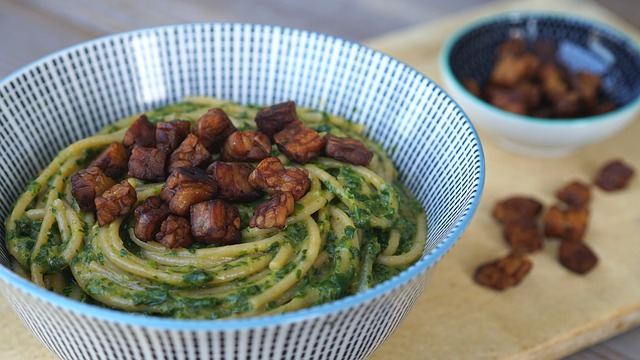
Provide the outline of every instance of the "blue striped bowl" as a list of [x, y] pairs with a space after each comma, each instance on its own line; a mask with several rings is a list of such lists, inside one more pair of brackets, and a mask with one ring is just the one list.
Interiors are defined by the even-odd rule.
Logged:
[[16, 198], [28, 183], [64, 146], [89, 135], [117, 119], [178, 101], [187, 95], [208, 95], [248, 104], [271, 104], [293, 98], [298, 104], [340, 115], [365, 125], [367, 134], [390, 151], [403, 181], [425, 207], [428, 215], [428, 241], [420, 260], [398, 276], [367, 291], [328, 304], [281, 315], [244, 319], [200, 321], [170, 319], [126, 313], [79, 303], [35, 286], [9, 270], [9, 257], [3, 246], [0, 251], [0, 281], [4, 295], [30, 330], [57, 356], [66, 359], [361, 359], [372, 353], [398, 326], [421, 294], [436, 264], [460, 237], [478, 206], [484, 181], [484, 159], [478, 136], [463, 112], [442, 89], [418, 72], [393, 58], [357, 44], [320, 34], [272, 26], [237, 24], [190, 24], [142, 30], [106, 37], [63, 50], [16, 71], [0, 83], [0, 211], [3, 218], [8, 215]]

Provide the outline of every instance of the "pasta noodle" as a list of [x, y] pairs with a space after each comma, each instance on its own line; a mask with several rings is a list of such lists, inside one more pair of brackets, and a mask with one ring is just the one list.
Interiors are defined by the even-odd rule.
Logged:
[[[98, 226], [94, 213], [81, 211], [71, 193], [70, 176], [84, 168], [108, 145], [121, 140], [136, 117], [128, 117], [108, 126], [97, 134], [77, 142], [62, 150], [20, 196], [6, 222], [6, 246], [14, 258], [15, 271], [38, 285], [77, 300], [121, 310], [173, 317], [209, 319], [255, 316], [295, 310], [327, 302], [365, 290], [394, 276], [419, 259], [425, 246], [427, 229], [424, 211], [396, 179], [397, 173], [388, 156], [380, 146], [360, 135], [362, 126], [323, 112], [298, 108], [298, 118], [320, 133], [357, 138], [375, 153], [369, 167], [358, 166], [321, 156], [304, 165], [293, 164], [273, 146], [273, 151], [287, 167], [294, 166], [307, 170], [311, 183], [309, 191], [296, 202], [293, 214], [287, 217], [285, 229], [251, 229], [246, 224], [255, 204], [240, 204], [242, 243], [230, 245], [206, 245], [198, 243], [187, 248], [170, 249], [154, 241], [146, 242], [137, 238], [133, 230], [133, 214], [122, 216], [106, 226]], [[254, 118], [259, 108], [206, 97], [191, 97], [180, 103], [146, 113], [151, 122], [185, 119], [193, 123], [211, 107], [222, 107], [238, 130], [255, 129]], [[158, 195], [163, 185], [130, 178], [129, 182], [136, 189], [138, 205], [148, 197]]]

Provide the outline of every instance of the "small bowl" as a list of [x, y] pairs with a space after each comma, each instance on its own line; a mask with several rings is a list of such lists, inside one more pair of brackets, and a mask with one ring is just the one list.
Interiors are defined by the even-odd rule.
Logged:
[[[553, 157], [569, 155], [579, 148], [608, 138], [620, 131], [632, 121], [640, 109], [640, 51], [633, 41], [613, 28], [591, 20], [558, 14], [527, 12], [503, 14], [476, 22], [457, 32], [446, 41], [440, 56], [440, 66], [445, 87], [467, 113], [474, 124], [491, 134], [498, 144], [511, 151], [537, 157]], [[567, 67], [570, 72], [585, 70], [602, 76], [602, 91], [605, 97], [620, 105], [616, 110], [600, 115], [568, 119], [547, 119], [515, 114], [496, 107], [475, 96], [462, 85], [463, 79], [472, 78], [484, 83], [489, 76], [494, 65], [496, 49], [503, 42], [513, 36], [522, 37], [527, 43], [539, 39], [549, 39], [558, 43], [557, 61]]]
[[[200, 23], [154, 28], [109, 36], [63, 50], [14, 72], [0, 83], [0, 125], [3, 130], [0, 145], [0, 216], [5, 219], [23, 188], [64, 146], [90, 135], [119, 118], [180, 101], [186, 95], [209, 95], [245, 104], [267, 105], [292, 99], [299, 104], [343, 116], [363, 125], [367, 134], [389, 151], [403, 182], [426, 209], [428, 233], [422, 256], [417, 262], [393, 278], [363, 292], [333, 302], [285, 314], [248, 318], [209, 320], [180, 320], [123, 312], [75, 301], [38, 287], [12, 271], [6, 246], [0, 246], [0, 290], [27, 326], [56, 356], [65, 359], [362, 359], [372, 353], [401, 323], [426, 286], [435, 265], [458, 240], [479, 205], [484, 181], [484, 157], [477, 133], [462, 110], [444, 91], [419, 72], [393, 58], [357, 44], [326, 35], [268, 25]], [[4, 226], [0, 223], [0, 244], [4, 243]]]

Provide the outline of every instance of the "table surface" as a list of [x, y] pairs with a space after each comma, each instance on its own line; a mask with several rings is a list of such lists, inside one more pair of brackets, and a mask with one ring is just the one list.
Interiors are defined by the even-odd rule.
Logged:
[[[399, 1], [375, 0], [324, 0], [321, 7], [312, 1], [278, 0], [266, 2], [258, 0], [209, 2], [204, 0], [181, 1], [161, 0], [141, 0], [134, 2], [123, 0], [96, 0], [92, 1], [72, 0], [49, 1], [45, 0], [1, 0], [0, 8], [0, 48], [0, 78], [38, 58], [67, 46], [107, 34], [144, 27], [179, 23], [209, 21], [260, 22], [308, 29], [368, 43], [367, 39], [404, 28], [433, 21], [495, 2], [490, 0], [403, 0]], [[571, 355], [567, 359], [640, 359], [640, 329], [635, 329]], [[600, 0], [599, 4], [626, 20], [633, 26], [640, 29], [640, 2], [629, 0]]]

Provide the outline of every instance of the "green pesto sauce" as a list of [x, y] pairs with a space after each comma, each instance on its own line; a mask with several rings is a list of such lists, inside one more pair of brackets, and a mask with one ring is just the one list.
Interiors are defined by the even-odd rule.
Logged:
[[35, 244], [39, 231], [41, 225], [41, 221], [33, 221], [26, 219], [20, 219], [15, 221], [15, 229], [12, 231], [6, 234], [6, 247], [11, 250], [12, 253], [23, 268], [28, 269], [31, 264], [31, 253]]
[[[371, 216], [390, 220], [400, 232], [400, 244], [396, 253], [403, 253], [411, 248], [416, 230], [415, 214], [424, 212], [419, 204], [397, 180], [377, 191], [362, 191], [368, 185], [360, 175], [348, 168], [328, 169], [316, 160], [310, 162], [324, 169], [337, 178], [351, 199], [357, 200], [360, 205], [349, 209], [335, 197], [331, 204], [344, 210], [354, 222], [355, 227], [347, 226], [343, 234], [337, 234], [331, 229], [328, 220], [323, 220], [314, 215], [320, 229], [328, 229], [324, 250], [330, 255], [327, 261], [322, 267], [313, 267], [305, 274], [295, 267], [308, 256], [302, 248], [309, 236], [305, 223], [295, 223], [283, 229], [285, 241], [294, 249], [294, 255], [281, 269], [271, 272], [259, 282], [244, 278], [232, 280], [227, 284], [236, 286], [237, 290], [215, 295], [199, 296], [185, 296], [184, 289], [204, 289], [219, 275], [216, 271], [227, 271], [258, 260], [255, 253], [243, 252], [240, 259], [220, 267], [215, 271], [187, 266], [166, 268], [167, 273], [179, 275], [179, 285], [165, 284], [153, 279], [144, 279], [125, 273], [118, 282], [90, 271], [89, 266], [93, 261], [105, 266], [106, 260], [104, 254], [96, 251], [92, 245], [96, 235], [95, 229], [85, 229], [85, 244], [70, 264], [65, 264], [60, 255], [64, 247], [56, 228], [50, 233], [47, 245], [43, 246], [36, 256], [31, 256], [41, 222], [24, 219], [16, 221], [15, 230], [7, 234], [7, 246], [11, 248], [21, 266], [28, 270], [32, 258], [48, 273], [73, 270], [64, 293], [70, 294], [73, 282], [84, 283], [83, 301], [98, 303], [93, 298], [104, 296], [121, 299], [149, 310], [143, 311], [154, 315], [181, 318], [219, 319], [255, 310], [249, 300], [269, 288], [289, 274], [294, 274], [299, 281], [291, 290], [294, 298], [303, 297], [313, 291], [317, 298], [316, 304], [325, 303], [359, 292], [388, 280], [403, 271], [406, 267], [390, 267], [375, 263], [376, 257], [386, 248], [389, 233], [370, 227]], [[359, 134], [357, 125], [346, 122], [336, 122], [332, 116], [322, 111], [299, 109], [298, 116], [321, 135], [328, 133], [338, 136], [349, 136], [362, 141], [381, 158], [387, 157], [381, 146]], [[146, 113], [149, 120], [154, 123], [183, 118], [194, 123], [210, 106], [193, 101], [164, 106]], [[231, 103], [218, 105], [225, 110], [239, 130], [255, 129], [253, 118], [261, 107], [251, 106], [244, 107]], [[132, 214], [123, 223], [119, 233], [125, 248], [119, 255], [125, 257], [134, 256], [142, 258], [146, 266], [157, 270], [161, 266], [155, 261], [143, 258], [141, 249], [130, 239], [129, 232], [134, 220]], [[267, 196], [254, 202], [237, 205], [240, 215], [242, 229], [247, 228], [254, 207]], [[99, 154], [102, 149], [86, 150], [77, 164], [85, 167]], [[101, 132], [108, 133], [119, 130], [137, 115], [105, 127]], [[37, 183], [30, 183], [27, 190], [46, 198], [46, 194]], [[187, 250], [191, 255], [203, 248], [222, 246], [195, 243]], [[274, 243], [265, 252], [274, 257], [280, 250], [280, 244]], [[281, 304], [277, 300], [266, 303], [265, 310], [276, 309]], [[389, 204], [396, 196], [400, 205], [398, 212], [390, 209]], [[329, 183], [322, 183], [325, 189], [337, 193]], [[294, 212], [304, 211], [304, 205], [296, 204]], [[178, 256], [178, 250], [167, 251], [167, 256]], [[281, 155], [274, 145], [271, 156]], [[360, 243], [358, 248], [353, 245], [356, 235]], [[345, 254], [346, 249], [347, 261], [337, 254]], [[286, 166], [295, 164], [285, 161]]]
[[85, 149], [82, 154], [82, 157], [78, 160], [76, 162], [78, 166], [84, 167], [88, 166], [91, 162], [92, 161], [102, 152], [103, 148], [91, 148], [89, 149]]
[[178, 119], [182, 119], [189, 120], [193, 122], [198, 119], [193, 119], [186, 115], [202, 108], [202, 105], [197, 104], [190, 102], [182, 102], [176, 104], [168, 105], [157, 108], [152, 111], [147, 113], [147, 117], [149, 121], [153, 123], [157, 123], [163, 121], [168, 121]]

